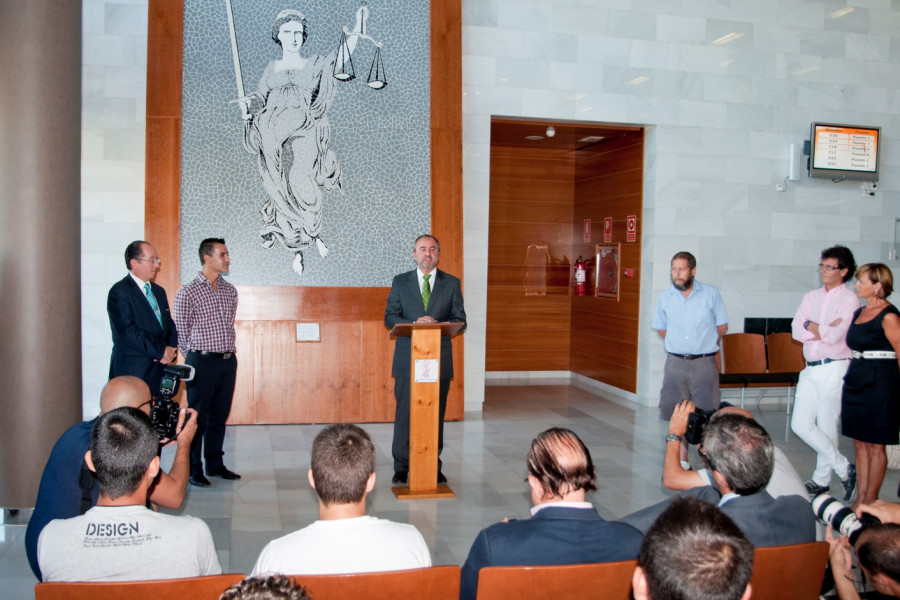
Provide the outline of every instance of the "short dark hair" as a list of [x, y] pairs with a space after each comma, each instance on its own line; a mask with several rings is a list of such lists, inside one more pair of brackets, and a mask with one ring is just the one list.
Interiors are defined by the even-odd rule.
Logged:
[[205, 265], [204, 256], [212, 256], [214, 251], [214, 246], [217, 244], [225, 245], [225, 240], [222, 238], [206, 238], [201, 243], [198, 252], [201, 266]]
[[131, 268], [130, 261], [133, 259], [138, 259], [142, 257], [144, 253], [143, 246], [145, 244], [149, 245], [148, 242], [141, 240], [136, 240], [127, 245], [124, 255], [126, 267], [130, 272]]
[[320, 500], [326, 505], [355, 503], [363, 499], [369, 477], [375, 471], [375, 449], [370, 437], [362, 428], [351, 424], [335, 424], [325, 428], [314, 439], [311, 457], [311, 466], [315, 488]]
[[880, 283], [882, 288], [882, 293], [879, 297], [884, 299], [891, 295], [893, 288], [893, 280], [892, 273], [889, 267], [882, 263], [869, 263], [859, 266], [854, 275], [858, 280], [862, 275], [866, 274], [873, 284]]
[[680, 251], [675, 254], [670, 261], [670, 266], [676, 260], [682, 259], [687, 261], [690, 271], [696, 268], [697, 261], [694, 255], [689, 252], [685, 251]]
[[540, 482], [545, 492], [557, 497], [576, 490], [596, 490], [596, 474], [589, 450], [575, 433], [565, 428], [554, 427], [539, 434], [532, 442], [526, 459], [528, 472]]
[[830, 259], [836, 259], [839, 269], [847, 269], [847, 273], [843, 277], [842, 281], [845, 282], [852, 278], [856, 270], [856, 265], [854, 257], [851, 251], [846, 247], [842, 245], [837, 245], [824, 249], [821, 253], [821, 260]]
[[767, 431], [756, 421], [743, 415], [730, 413], [717, 413], [710, 418], [703, 435], [703, 451], [711, 468], [721, 473], [734, 492], [740, 495], [751, 495], [761, 490], [768, 484], [774, 469], [774, 445]]
[[292, 581], [290, 577], [279, 574], [272, 575], [248, 577], [226, 589], [220, 596], [218, 600], [312, 600], [304, 587]]
[[277, 45], [281, 46], [281, 42], [278, 37], [280, 31], [280, 27], [286, 23], [292, 21], [300, 22], [303, 28], [302, 45], [305, 45], [309, 32], [307, 20], [299, 11], [293, 10], [285, 10], [278, 14], [274, 23], [273, 23], [271, 36]]
[[676, 497], [648, 530], [641, 545], [638, 562], [646, 577], [649, 596], [654, 600], [740, 600], [752, 576], [754, 553], [753, 546], [736, 524], [715, 505], [694, 497]]
[[153, 458], [158, 455], [159, 439], [148, 416], [141, 410], [131, 407], [121, 407], [100, 415], [92, 428], [90, 443], [91, 458], [102, 493], [114, 500], [119, 497], [134, 493], [138, 488], [145, 473]]
[[871, 575], [881, 574], [900, 583], [900, 524], [894, 523], [882, 523], [871, 527], [861, 533], [856, 545], [856, 550], [859, 562]]
[[429, 238], [434, 240], [439, 252], [440, 250], [440, 243], [438, 239], [434, 236], [430, 234], [422, 234], [417, 237], [414, 242], [414, 250], [417, 245], [419, 240], [423, 238]]

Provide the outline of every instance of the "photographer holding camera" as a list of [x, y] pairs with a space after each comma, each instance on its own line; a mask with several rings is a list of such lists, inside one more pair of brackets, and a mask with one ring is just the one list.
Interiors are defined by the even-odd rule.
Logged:
[[[44, 469], [33, 513], [26, 530], [25, 543], [28, 560], [34, 574], [41, 581], [42, 576], [37, 559], [37, 541], [42, 530], [51, 520], [75, 517], [84, 513], [97, 503], [99, 488], [93, 474], [85, 464], [84, 456], [89, 447], [91, 430], [98, 418], [73, 425], [62, 435], [55, 445]], [[184, 501], [189, 474], [189, 451], [197, 426], [196, 412], [191, 409], [180, 410], [176, 439], [162, 439], [163, 444], [176, 443], [176, 449], [171, 471], [167, 473], [161, 470], [149, 491], [148, 500], [152, 504], [172, 509], [178, 509]], [[149, 415], [151, 399], [150, 391], [145, 381], [133, 376], [121, 376], [112, 379], [104, 386], [100, 401], [101, 416], [119, 407], [139, 408]]]
[[[807, 495], [784, 495], [774, 499], [765, 489], [774, 472], [774, 444], [765, 429], [753, 419], [741, 414], [730, 414], [720, 411], [710, 418], [704, 429], [702, 451], [708, 464], [714, 486], [696, 487], [681, 493], [714, 502], [735, 522], [755, 547], [786, 545], [816, 541], [816, 522]], [[670, 499], [628, 515], [620, 520], [646, 533], [651, 525], [670, 503]]]
[[[815, 498], [814, 507], [820, 517], [828, 523], [826, 540], [830, 543], [830, 563], [839, 600], [859, 600], [860, 596], [852, 574], [852, 548], [856, 550], [859, 566], [866, 578], [881, 597], [900, 597], [900, 504], [876, 500], [872, 505], [861, 504], [854, 514], [846, 514], [846, 508], [835, 500], [821, 497]], [[834, 528], [839, 528], [842, 533], [835, 537]]]
[[[703, 431], [703, 427], [709, 420], [710, 412], [698, 410], [690, 400], [684, 400], [675, 407], [669, 425], [663, 471], [663, 486], [674, 491], [681, 491], [702, 486], [714, 485], [710, 470], [705, 468], [697, 470], [685, 469], [679, 459], [679, 444], [669, 443], [675, 441], [680, 442], [683, 438], [692, 444], [699, 444]], [[773, 446], [774, 464], [773, 474], [766, 486], [766, 491], [774, 498], [791, 495], [805, 496], [806, 489], [802, 480], [784, 453], [778, 448]], [[753, 419], [752, 413], [743, 409], [728, 405], [718, 410], [715, 414], [738, 414]]]

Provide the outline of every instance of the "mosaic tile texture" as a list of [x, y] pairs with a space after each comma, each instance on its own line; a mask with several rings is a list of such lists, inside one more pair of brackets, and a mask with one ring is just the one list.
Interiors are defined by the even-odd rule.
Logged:
[[[376, 48], [369, 40], [360, 40], [352, 55], [356, 80], [336, 83], [336, 93], [326, 112], [331, 125], [330, 144], [341, 166], [341, 188], [324, 192], [321, 238], [329, 248], [328, 258], [321, 258], [314, 245], [304, 250], [304, 273], [299, 277], [292, 269], [294, 253], [277, 242], [269, 249], [262, 247], [259, 232], [264, 220], [259, 211], [268, 197], [261, 181], [256, 158], [243, 148], [243, 130], [234, 69], [225, 0], [189, 0], [185, 1], [184, 42], [181, 211], [181, 281], [186, 284], [198, 271], [197, 247], [204, 237], [225, 237], [232, 259], [230, 282], [241, 285], [388, 286], [394, 274], [415, 267], [410, 254], [415, 236], [430, 229], [429, 62], [429, 8], [426, 0], [373, 0], [367, 3], [369, 14], [366, 33], [383, 43], [382, 54], [388, 86], [376, 91], [365, 84]], [[270, 37], [275, 16], [284, 9], [300, 10], [307, 19], [309, 34], [300, 55], [329, 54], [337, 48], [342, 27], [353, 28], [358, 0], [305, 1], [232, 0], [245, 93], [255, 92], [267, 63], [281, 57], [281, 49]]]

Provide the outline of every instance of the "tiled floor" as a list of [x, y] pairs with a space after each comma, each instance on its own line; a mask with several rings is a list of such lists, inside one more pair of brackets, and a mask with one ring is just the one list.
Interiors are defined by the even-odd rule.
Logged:
[[[456, 495], [455, 499], [398, 501], [390, 491], [392, 464], [390, 454], [392, 424], [364, 424], [376, 444], [378, 484], [369, 498], [369, 511], [377, 516], [415, 524], [428, 543], [435, 564], [462, 564], [478, 530], [505, 517], [527, 517], [530, 501], [526, 490], [524, 456], [535, 433], [552, 426], [567, 426], [579, 434], [590, 449], [598, 471], [598, 489], [591, 498], [604, 518], [616, 518], [668, 496], [660, 484], [666, 424], [658, 419], [656, 410], [604, 399], [574, 386], [552, 382], [544, 384], [488, 386], [483, 413], [467, 413], [465, 421], [445, 424], [444, 471]], [[262, 546], [271, 539], [309, 524], [317, 515], [317, 500], [306, 479], [311, 442], [323, 425], [229, 427], [226, 450], [229, 466], [244, 476], [238, 483], [213, 479], [213, 487], [206, 489], [191, 488], [183, 512], [205, 519], [212, 531], [224, 571], [249, 573]], [[8, 516], [0, 529], [0, 574], [3, 598], [33, 598], [34, 578], [26, 563], [23, 540], [28, 510], [15, 517]], [[812, 451], [788, 431], [784, 404], [766, 404], [755, 413], [804, 478], [810, 475], [815, 461]], [[881, 497], [894, 500], [900, 472], [888, 471]], [[852, 442], [842, 438], [841, 449], [852, 457]], [[832, 490], [839, 493], [839, 482], [833, 481]]]

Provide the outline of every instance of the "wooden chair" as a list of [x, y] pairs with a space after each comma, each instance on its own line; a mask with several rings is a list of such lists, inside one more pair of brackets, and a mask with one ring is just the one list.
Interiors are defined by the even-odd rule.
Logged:
[[567, 600], [630, 600], [633, 574], [637, 561], [631, 560], [618, 562], [572, 565], [538, 566], [499, 566], [481, 568], [478, 579], [477, 600], [557, 600], [563, 598]]
[[754, 566], [751, 581], [753, 600], [779, 600], [789, 596], [792, 600], [816, 600], [819, 596], [828, 560], [829, 546], [827, 542], [813, 542], [802, 544], [757, 548], [754, 554]]
[[766, 342], [769, 372], [782, 374], [790, 382], [787, 399], [787, 414], [791, 414], [791, 407], [792, 393], [798, 382], [799, 374], [806, 366], [801, 343], [793, 339], [792, 334], [788, 333], [773, 333], [766, 336]]
[[121, 582], [43, 582], [35, 585], [35, 600], [155, 600], [168, 599], [217, 600], [225, 589], [245, 578], [244, 574], [226, 574], [177, 579]]
[[460, 584], [460, 566], [449, 565], [401, 571], [328, 575], [301, 575], [291, 576], [292, 580], [304, 586], [311, 597], [315, 600], [355, 600], [362, 598], [369, 600], [396, 600], [406, 598], [414, 598], [424, 600], [458, 600]]

